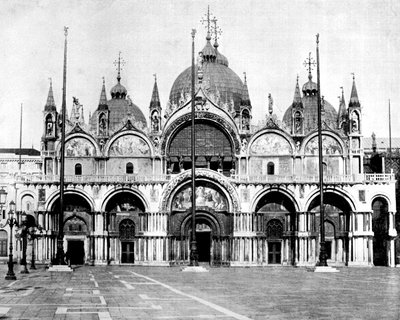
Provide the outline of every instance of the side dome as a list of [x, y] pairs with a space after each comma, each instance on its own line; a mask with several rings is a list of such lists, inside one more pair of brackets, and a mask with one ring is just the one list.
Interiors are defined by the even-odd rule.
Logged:
[[[231, 103], [235, 111], [239, 111], [241, 102], [244, 94], [243, 89], [243, 83], [239, 76], [232, 70], [228, 66], [228, 59], [214, 48], [207, 38], [207, 43], [203, 50], [201, 51], [203, 59], [202, 65], [203, 77], [203, 82], [206, 92], [218, 105], [229, 104]], [[183, 102], [187, 101], [187, 97], [190, 97], [191, 91], [191, 66], [182, 72], [175, 80], [171, 89], [169, 99], [170, 104], [173, 105], [180, 106]], [[198, 66], [196, 63], [195, 72], [195, 76], [197, 80]]]
[[[303, 93], [301, 100], [303, 107], [302, 111], [303, 115], [303, 120], [304, 134], [307, 134], [312, 131], [318, 128], [318, 105], [317, 84], [313, 82], [311, 77], [309, 74], [309, 81], [303, 85], [302, 89]], [[335, 129], [337, 128], [337, 124], [338, 114], [336, 110], [328, 101], [324, 100], [323, 113], [323, 117], [322, 119], [330, 128]], [[287, 128], [291, 128], [293, 119], [293, 106], [292, 104], [285, 112], [282, 120]]]

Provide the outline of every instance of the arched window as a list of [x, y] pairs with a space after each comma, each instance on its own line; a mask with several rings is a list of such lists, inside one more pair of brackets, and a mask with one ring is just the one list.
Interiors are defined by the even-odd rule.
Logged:
[[268, 222], [267, 227], [266, 233], [268, 238], [279, 239], [281, 239], [283, 235], [283, 226], [281, 221], [277, 219], [273, 219]]
[[75, 166], [75, 175], [82, 175], [82, 165], [79, 163], [78, 162]]
[[249, 111], [245, 109], [244, 111], [243, 109], [242, 116], [242, 130], [249, 130], [250, 128], [250, 116]]
[[269, 162], [267, 165], [267, 174], [269, 175], [273, 175], [275, 174], [274, 170], [274, 166], [275, 167], [273, 162]]
[[134, 168], [132, 163], [130, 162], [129, 161], [126, 165], [126, 174], [133, 174], [134, 172]]
[[46, 135], [53, 135], [53, 123], [52, 116], [49, 114], [46, 118]]
[[303, 130], [303, 118], [301, 112], [297, 111], [294, 115], [294, 134], [302, 134]]
[[7, 252], [8, 235], [6, 231], [2, 230], [0, 230], [0, 256], [4, 257], [7, 256], [8, 253]]
[[132, 220], [128, 219], [125, 219], [120, 223], [119, 228], [119, 235], [121, 240], [133, 240], [135, 235], [135, 226]]

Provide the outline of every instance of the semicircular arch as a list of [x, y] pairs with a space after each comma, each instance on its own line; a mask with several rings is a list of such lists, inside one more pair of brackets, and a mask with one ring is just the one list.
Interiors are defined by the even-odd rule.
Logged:
[[[329, 131], [323, 131], [322, 135], [323, 155], [343, 155], [347, 154], [347, 150], [344, 142], [336, 133]], [[318, 132], [314, 132], [305, 138], [300, 147], [300, 153], [308, 155], [318, 155]]]
[[148, 212], [149, 210], [149, 203], [143, 193], [136, 189], [122, 187], [120, 188], [110, 190], [105, 194], [104, 199], [101, 205], [101, 211], [105, 212], [107, 208], [111, 201], [120, 195], [124, 193], [127, 193], [132, 195], [138, 199], [141, 203], [143, 212]]
[[[229, 122], [220, 116], [209, 112], [196, 112], [196, 124], [200, 123], [204, 123], [209, 125], [222, 132], [226, 136], [230, 143], [232, 148], [232, 152], [238, 152], [240, 148], [240, 143], [239, 139], [237, 135], [237, 128], [232, 126]], [[168, 149], [176, 135], [184, 128], [187, 126], [191, 127], [191, 114], [184, 114], [176, 119], [171, 125], [166, 128], [161, 141], [160, 146], [161, 146], [160, 150], [163, 155], [167, 154]]]
[[[348, 206], [349, 211], [356, 211], [355, 201], [353, 197], [349, 194], [344, 191], [328, 187], [328, 188], [324, 190], [324, 204], [326, 204], [325, 199], [331, 194], [335, 195], [335, 196], [340, 198], [338, 199], [343, 199]], [[319, 190], [314, 190], [316, 191], [312, 192], [305, 203], [304, 211], [308, 211], [311, 210], [311, 207], [316, 200], [319, 199]]]
[[[65, 146], [65, 157], [72, 156], [95, 156], [100, 154], [100, 148], [98, 144], [94, 138], [91, 135], [81, 132], [71, 134], [66, 137]], [[62, 143], [58, 142], [56, 149], [57, 154], [60, 155], [61, 144]]]
[[300, 208], [298, 203], [296, 200], [295, 195], [291, 192], [290, 191], [274, 187], [271, 187], [271, 188], [259, 190], [254, 196], [251, 202], [250, 208], [251, 212], [256, 212], [257, 208], [261, 202], [264, 198], [269, 196], [269, 194], [276, 193], [282, 195], [288, 201], [293, 205], [293, 210], [298, 212]]
[[[227, 211], [231, 212], [235, 212], [239, 211], [239, 197], [236, 190], [225, 177], [218, 173], [214, 171], [207, 169], [196, 169], [196, 181], [203, 183], [207, 183], [214, 187], [218, 190], [222, 192], [228, 203], [227, 206]], [[166, 186], [161, 196], [160, 210], [163, 212], [169, 212], [172, 207], [172, 201], [183, 186], [189, 184], [191, 177], [191, 171], [187, 170], [176, 177], [169, 182]]]
[[[67, 196], [72, 195], [77, 196], [84, 200], [88, 205], [88, 207], [91, 211], [95, 211], [95, 205], [94, 201], [85, 191], [76, 189], [72, 190], [68, 189], [64, 191], [64, 195]], [[59, 202], [60, 194], [59, 189], [52, 194], [49, 197], [45, 205], [46, 211], [53, 211], [55, 205], [58, 200]]]
[[295, 149], [295, 145], [293, 139], [287, 134], [279, 130], [275, 129], [269, 129], [267, 128], [256, 133], [251, 139], [248, 144], [247, 152], [250, 156], [287, 155], [292, 155]]
[[132, 156], [132, 154], [148, 157], [154, 155], [154, 149], [153, 145], [149, 140], [147, 136], [141, 132], [137, 131], [130, 130], [126, 130], [116, 134], [108, 141], [104, 147], [104, 154], [108, 155], [119, 156], [123, 156], [127, 155]]

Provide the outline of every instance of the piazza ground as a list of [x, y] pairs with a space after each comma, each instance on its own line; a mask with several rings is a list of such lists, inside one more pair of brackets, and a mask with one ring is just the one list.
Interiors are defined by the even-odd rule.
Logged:
[[1, 265], [0, 296], [0, 319], [114, 319], [309, 319], [400, 319], [400, 269], [379, 267], [371, 268], [342, 268], [339, 273], [313, 273], [304, 268], [281, 267], [251, 268], [210, 268], [208, 273], [191, 273], [183, 272], [177, 267], [100, 266], [96, 267], [86, 266], [76, 267], [73, 273], [51, 273], [40, 267], [29, 274], [20, 274], [20, 266], [16, 267], [17, 281], [6, 281], [3, 276], [7, 270], [6, 265]]

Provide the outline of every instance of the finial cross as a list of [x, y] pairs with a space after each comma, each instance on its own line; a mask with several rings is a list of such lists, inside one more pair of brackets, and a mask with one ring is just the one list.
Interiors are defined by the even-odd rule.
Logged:
[[214, 25], [212, 28], [214, 33], [214, 39], [216, 43], [218, 39], [219, 39], [219, 37], [222, 33], [221, 27], [217, 26], [217, 21], [218, 21], [215, 16], [212, 20], [212, 21]]
[[309, 52], [309, 57], [305, 60], [303, 64], [308, 70], [310, 74], [314, 67], [315, 67], [316, 63], [314, 60], [311, 56], [311, 52]]
[[118, 60], [114, 61], [114, 65], [117, 66], [118, 75], [117, 78], [119, 82], [121, 78], [120, 74], [120, 70], [121, 72], [122, 68], [121, 66], [125, 65], [125, 61], [122, 59], [121, 58], [121, 50], [119, 53]]
[[208, 9], [206, 15], [205, 13], [205, 17], [204, 17], [199, 21], [203, 24], [207, 23], [206, 24], [206, 26], [208, 34], [210, 33], [210, 8], [208, 4]]

